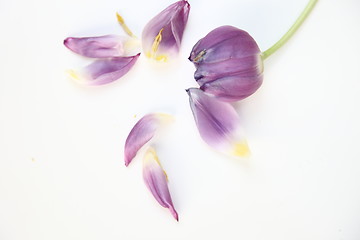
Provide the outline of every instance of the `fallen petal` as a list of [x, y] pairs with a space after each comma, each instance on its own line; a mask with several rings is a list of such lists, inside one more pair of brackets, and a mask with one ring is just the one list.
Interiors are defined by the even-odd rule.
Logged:
[[197, 126], [200, 134], [203, 139], [208, 145], [217, 150], [228, 155], [241, 157], [249, 155], [250, 152], [246, 141], [241, 132], [240, 125], [240, 120], [233, 106], [229, 103], [220, 101], [214, 97], [204, 93], [201, 89], [191, 88], [187, 90], [189, 96], [190, 104], [194, 117]]
[[161, 61], [167, 61], [169, 55], [173, 55], [178, 53], [183, 35], [184, 30], [186, 26], [190, 9], [190, 5], [187, 1], [183, 0], [174, 3], [161, 12], [152, 19], [149, 22], [145, 27], [142, 34], [142, 39], [143, 49], [146, 56], [153, 59]]
[[106, 59], [101, 59], [94, 62], [89, 65], [84, 69], [82, 73], [77, 73], [73, 71], [70, 71], [69, 74], [73, 79], [82, 84], [89, 85], [102, 85], [107, 84], [119, 79], [129, 71], [133, 66], [137, 60], [140, 55], [140, 53], [136, 55], [129, 57], [118, 57]]
[[178, 221], [178, 214], [175, 209], [172, 201], [168, 187], [167, 180], [167, 176], [161, 165], [159, 160], [154, 149], [150, 147], [147, 151], [143, 160], [143, 178], [145, 183], [147, 187], [158, 202], [162, 206], [169, 209], [174, 218]]
[[124, 47], [128, 41], [132, 39], [125, 37], [113, 35], [104, 35], [106, 36], [91, 37], [77, 38], [69, 37], [64, 40], [64, 44], [67, 48], [76, 53], [83, 56], [93, 58], [101, 58], [118, 57], [125, 56], [126, 51]]
[[149, 141], [153, 138], [157, 130], [165, 123], [172, 119], [171, 115], [160, 113], [151, 113], [153, 114], [148, 114], [141, 118], [135, 125], [129, 134], [126, 140], [125, 144], [124, 153], [124, 158], [125, 164], [127, 167], [140, 149], [142, 147]]

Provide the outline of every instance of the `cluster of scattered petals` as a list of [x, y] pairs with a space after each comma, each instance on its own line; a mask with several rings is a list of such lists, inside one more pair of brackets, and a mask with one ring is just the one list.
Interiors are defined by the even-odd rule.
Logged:
[[[229, 156], [244, 157], [248, 156], [250, 152], [247, 142], [242, 134], [239, 117], [231, 102], [239, 101], [253, 94], [261, 85], [263, 81], [263, 59], [270, 55], [286, 42], [294, 32], [289, 30], [273, 47], [262, 53], [254, 39], [247, 32], [232, 26], [222, 26], [213, 30], [195, 44], [190, 54], [189, 60], [194, 64], [196, 69], [194, 77], [200, 87], [187, 89], [190, 105], [200, 136], [210, 147]], [[138, 40], [126, 25], [122, 17], [117, 13], [118, 21], [128, 36], [107, 35], [103, 36], [77, 38], [71, 37], [64, 39], [64, 45], [73, 52], [85, 57], [95, 59], [93, 63], [84, 68], [80, 74], [72, 70], [68, 72], [70, 76], [78, 81], [88, 85], [100, 85], [112, 82], [122, 77], [132, 68], [141, 54], [136, 50]], [[170, 58], [178, 53], [188, 19], [190, 8], [190, 4], [185, 0], [181, 0], [172, 4], [151, 19], [142, 31], [142, 48], [147, 58], [165, 62]], [[143, 157], [143, 177], [145, 184], [158, 203], [163, 207], [168, 209], [174, 218], [178, 221], [178, 214], [174, 207], [168, 186], [168, 177], [161, 164], [154, 148], [148, 147]], [[150, 142], [165, 123], [172, 119], [170, 115], [159, 113], [151, 113], [141, 118], [133, 127], [126, 140], [124, 150], [124, 158], [127, 167], [139, 153]], [[296, 31], [318, 0], [311, 0], [291, 29]]]
[[[127, 26], [121, 16], [117, 14], [118, 21], [128, 36], [107, 35], [103, 36], [75, 38], [70, 36], [64, 40], [64, 45], [73, 52], [85, 57], [98, 59], [95, 62], [84, 68], [81, 72], [69, 71], [69, 75], [75, 80], [80, 83], [90, 85], [100, 85], [112, 82], [120, 78], [124, 75], [133, 67], [139, 56], [137, 40], [135, 36]], [[146, 26], [143, 31], [142, 43], [146, 56], [161, 61], [166, 61], [168, 57], [173, 55], [179, 51], [181, 40], [184, 32], [188, 17], [190, 6], [187, 1], [178, 1], [167, 8], [152, 19]]]
[[[172, 121], [172, 116], [164, 113], [152, 113], [144, 116], [136, 123], [130, 132], [125, 142], [124, 157], [125, 164], [127, 167], [137, 154], [140, 149], [144, 148], [147, 143], [151, 141], [158, 131], [160, 129], [167, 123]], [[143, 178], [146, 185], [154, 197], [162, 207], [168, 208], [175, 219], [178, 220], [178, 215], [173, 205], [167, 183], [167, 175], [163, 169], [158, 158], [154, 148], [148, 147], [143, 159]]]
[[[83, 69], [80, 73], [73, 70], [68, 71], [69, 75], [78, 82], [88, 85], [100, 85], [112, 82], [120, 78], [130, 70], [141, 54], [133, 52], [137, 50], [137, 38], [126, 25], [123, 18], [117, 13], [117, 19], [125, 32], [128, 36], [105, 35], [104, 36], [75, 38], [70, 36], [64, 40], [64, 45], [71, 51], [84, 57], [96, 59], [95, 61]], [[166, 61], [175, 54], [178, 53], [190, 10], [190, 6], [187, 1], [183, 0], [171, 5], [154, 17], [146, 26], [143, 31], [142, 38], [142, 45], [147, 57], [160, 61]], [[146, 185], [160, 205], [169, 209], [174, 218], [178, 221], [178, 215], [173, 205], [167, 185], [167, 176], [165, 172], [162, 168], [158, 158], [153, 148], [149, 148], [145, 155], [143, 163], [143, 177]], [[125, 165], [128, 166], [137, 154], [155, 135], [164, 123], [172, 119], [170, 115], [157, 113], [153, 113], [145, 116], [137, 122], [126, 139], [124, 154]]]
[[77, 38], [69, 37], [64, 40], [64, 45], [73, 52], [85, 57], [97, 59], [80, 71], [76, 72], [73, 69], [68, 72], [70, 76], [79, 83], [86, 85], [101, 85], [110, 83], [124, 76], [134, 65], [140, 55], [140, 53], [130, 56], [128, 55], [130, 51], [125, 47], [132, 39], [125, 37], [113, 35], [104, 35], [106, 36], [91, 37]]

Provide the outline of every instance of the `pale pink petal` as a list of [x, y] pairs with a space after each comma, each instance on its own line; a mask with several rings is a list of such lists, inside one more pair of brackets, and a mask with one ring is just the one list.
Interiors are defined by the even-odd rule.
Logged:
[[169, 192], [167, 180], [167, 176], [162, 167], [154, 149], [150, 147], [145, 154], [143, 162], [143, 175], [144, 181], [146, 185], [154, 197], [158, 202], [162, 206], [169, 209], [174, 218], [178, 221], [178, 214], [175, 209]]

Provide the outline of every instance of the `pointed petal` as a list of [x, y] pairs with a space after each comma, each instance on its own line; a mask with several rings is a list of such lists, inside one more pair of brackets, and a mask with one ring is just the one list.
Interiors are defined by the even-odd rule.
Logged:
[[190, 4], [186, 1], [182, 0], [174, 3], [161, 12], [148, 22], [143, 31], [142, 36], [143, 49], [147, 57], [155, 59], [161, 61], [166, 61], [169, 55], [176, 54], [179, 50], [184, 30], [188, 19], [188, 15], [190, 10]]
[[133, 66], [137, 60], [140, 55], [140, 53], [136, 55], [129, 57], [120, 57], [105, 59], [101, 59], [94, 62], [89, 65], [84, 69], [82, 73], [78, 74], [73, 71], [70, 72], [70, 76], [79, 83], [87, 85], [100, 85], [107, 84], [119, 79], [129, 71]]
[[249, 153], [248, 145], [244, 137], [242, 136], [240, 126], [240, 120], [235, 110], [231, 104], [217, 100], [217, 99], [203, 92], [201, 89], [191, 88], [187, 90], [190, 100], [190, 104], [194, 117], [197, 126], [200, 134], [204, 141], [210, 146], [219, 151], [232, 156], [247, 156]]
[[137, 122], [129, 134], [126, 140], [125, 144], [124, 155], [125, 165], [128, 166], [139, 150], [143, 146], [149, 141], [153, 138], [156, 132], [161, 126], [163, 124], [167, 122], [173, 118], [170, 115], [161, 113], [153, 113], [146, 115]]
[[150, 147], [147, 151], [143, 160], [143, 177], [145, 184], [159, 204], [165, 208], [168, 208], [175, 219], [178, 221], [178, 215], [173, 205], [173, 204], [168, 187], [167, 181], [167, 177], [161, 165], [154, 149]]
[[131, 39], [125, 37], [113, 35], [104, 35], [106, 36], [91, 37], [77, 38], [69, 37], [64, 40], [64, 44], [67, 48], [76, 53], [83, 56], [93, 58], [101, 58], [118, 57], [126, 55], [125, 54], [124, 44]]

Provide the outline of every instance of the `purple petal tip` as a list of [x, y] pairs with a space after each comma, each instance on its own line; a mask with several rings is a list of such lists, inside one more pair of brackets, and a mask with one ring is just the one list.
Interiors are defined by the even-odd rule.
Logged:
[[179, 221], [178, 213], [176, 211], [173, 207], [170, 207], [169, 209], [172, 215], [176, 221]]
[[130, 162], [131, 161], [127, 161], [129, 160], [125, 157], [125, 166], [128, 167], [128, 166]]

